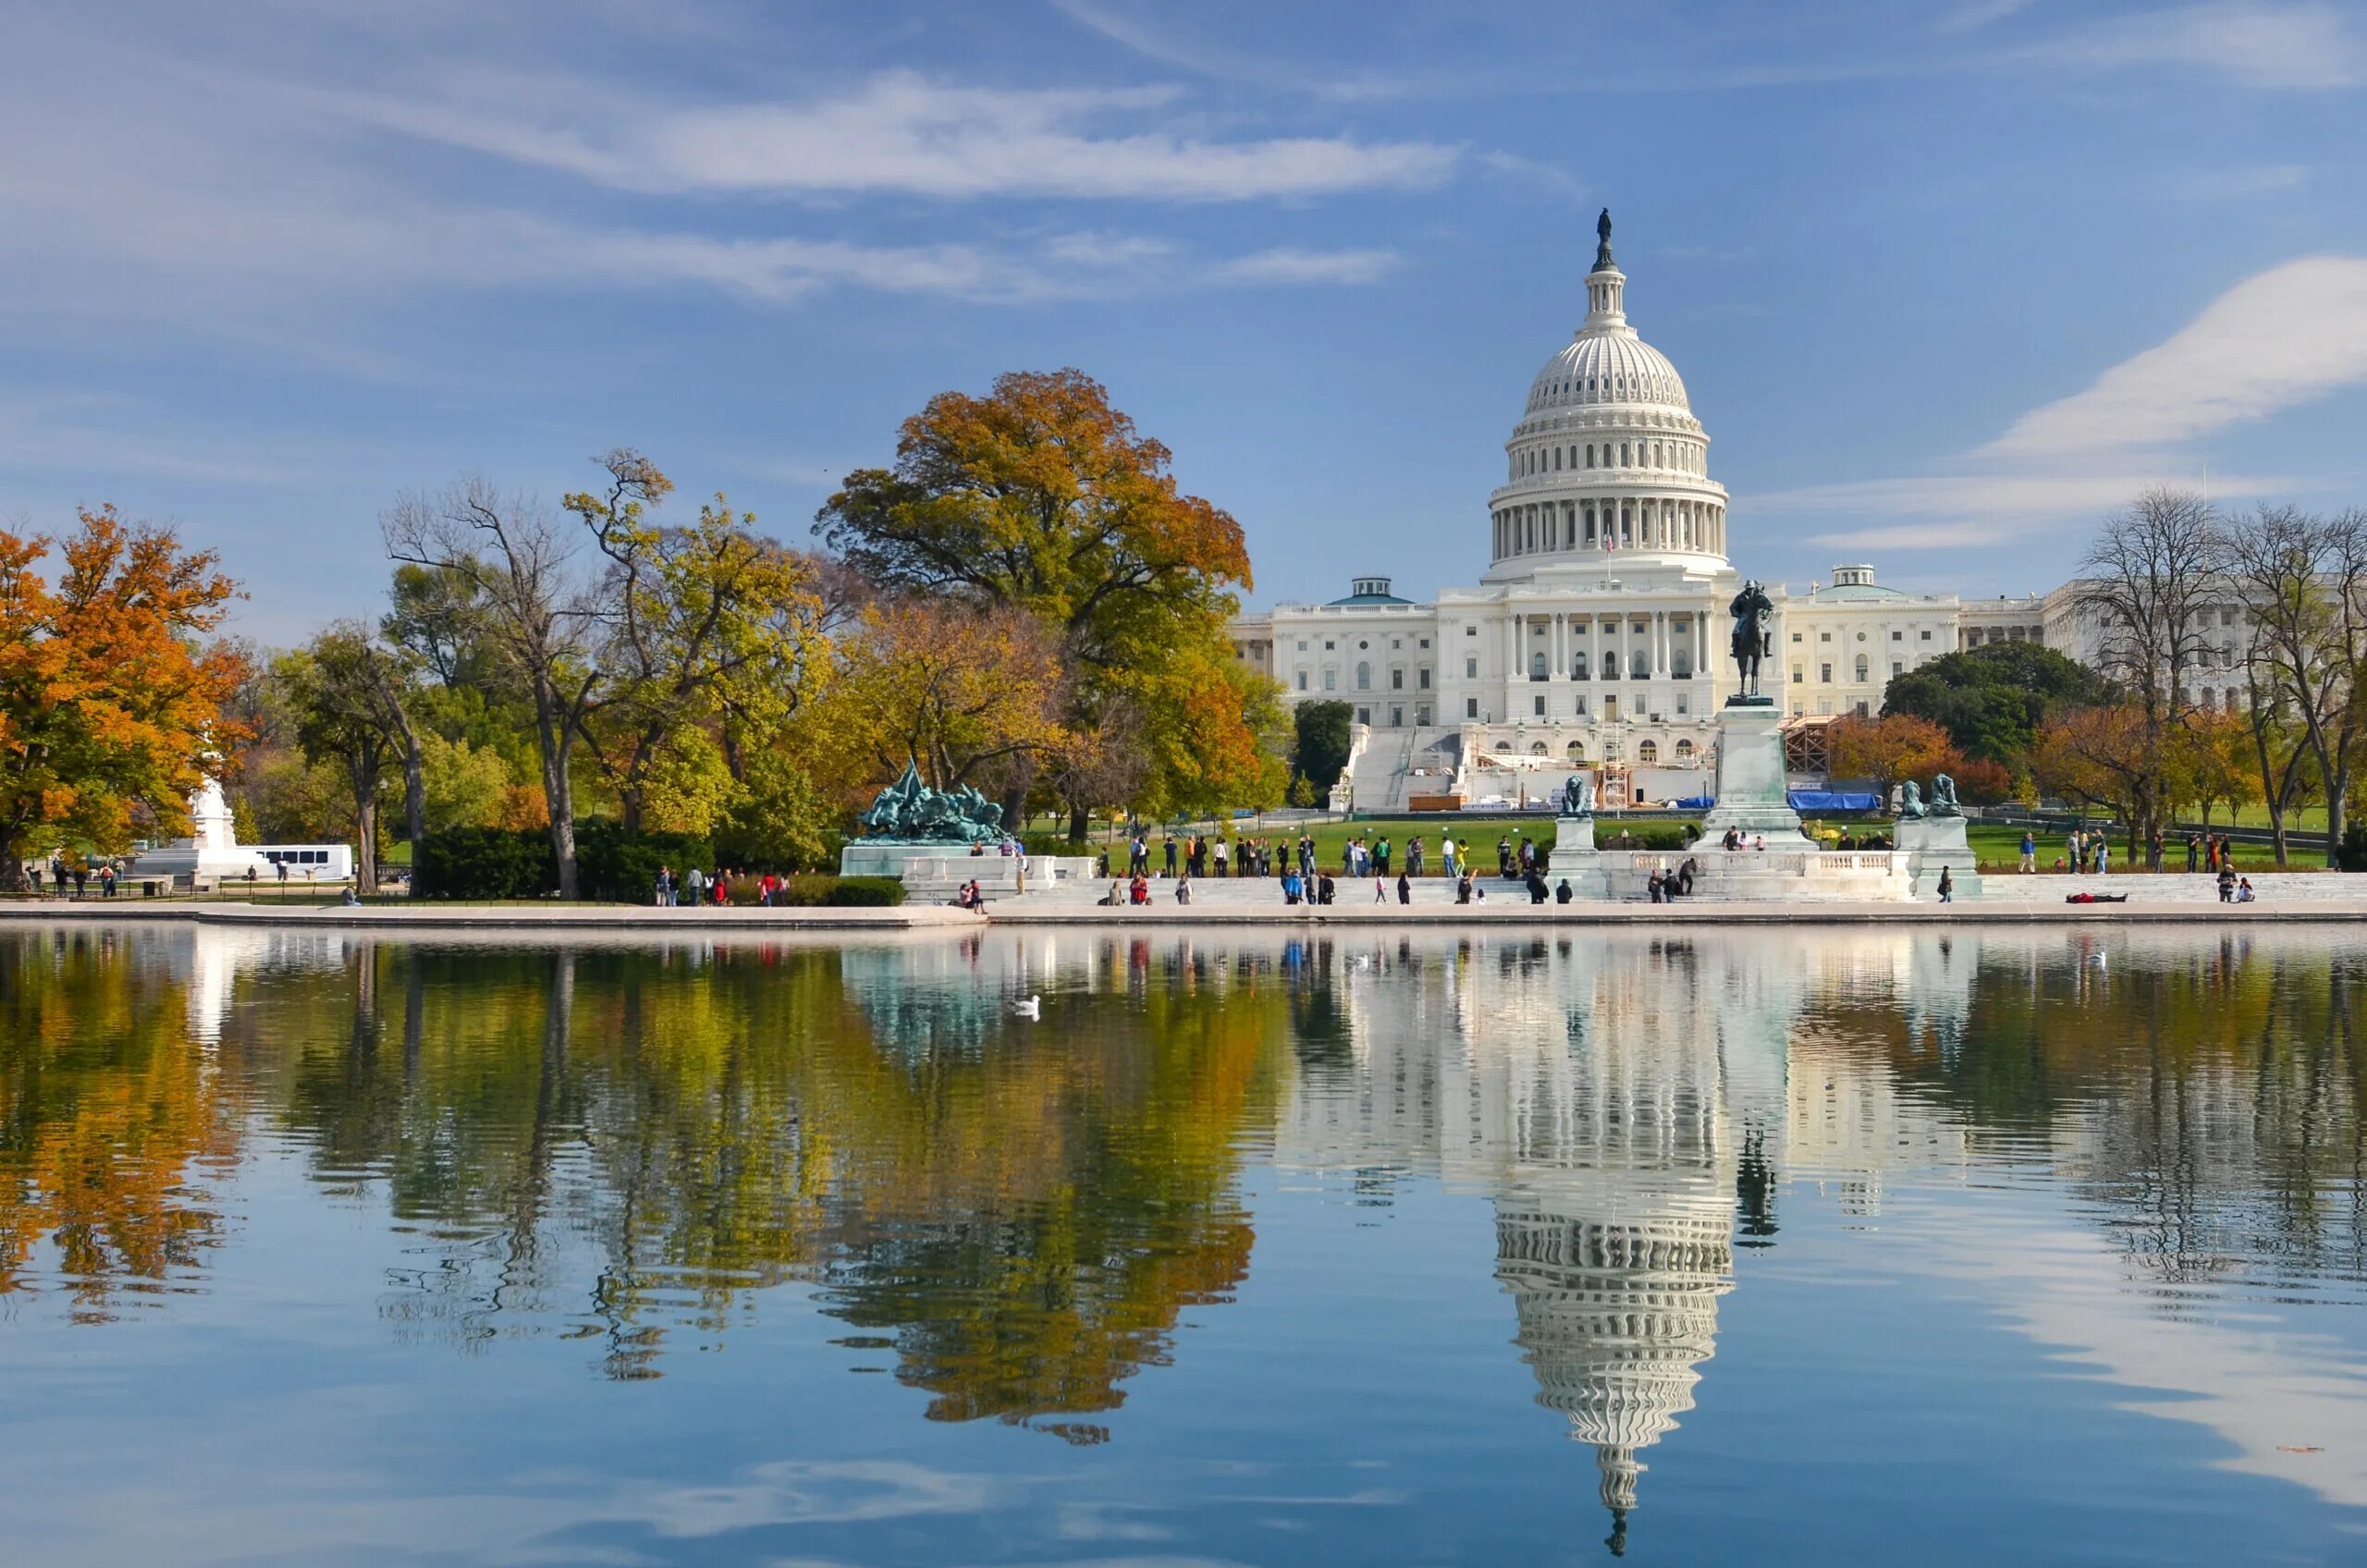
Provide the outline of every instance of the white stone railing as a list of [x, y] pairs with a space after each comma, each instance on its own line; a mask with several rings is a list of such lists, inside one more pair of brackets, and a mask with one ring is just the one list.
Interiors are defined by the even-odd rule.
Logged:
[[1688, 859], [1694, 860], [1698, 876], [1708, 878], [1723, 871], [1808, 876], [1844, 874], [1895, 875], [1908, 871], [1908, 857], [1901, 851], [1728, 851], [1711, 845], [1680, 851], [1601, 851], [1606, 869], [1647, 875], [1653, 871], [1674, 872]]

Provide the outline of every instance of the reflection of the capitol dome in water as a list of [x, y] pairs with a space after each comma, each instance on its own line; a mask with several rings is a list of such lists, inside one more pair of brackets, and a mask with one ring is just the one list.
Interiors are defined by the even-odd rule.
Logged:
[[1732, 1288], [1738, 1186], [1752, 1194], [1746, 1232], [1772, 1231], [1766, 1150], [1770, 1129], [1781, 1129], [1789, 1034], [1809, 974], [1787, 944], [1612, 940], [1475, 941], [1438, 963], [1350, 951], [1343, 962], [1355, 1072], [1330, 1083], [1311, 1074], [1284, 1115], [1283, 1158], [1326, 1168], [1408, 1167], [1490, 1192], [1496, 1210], [1497, 1278], [1513, 1299], [1518, 1344], [1545, 1406], [1566, 1416], [1573, 1439], [1592, 1446], [1617, 1552], [1637, 1501], [1641, 1454], [1677, 1428], [1715, 1346], [1719, 1298]]

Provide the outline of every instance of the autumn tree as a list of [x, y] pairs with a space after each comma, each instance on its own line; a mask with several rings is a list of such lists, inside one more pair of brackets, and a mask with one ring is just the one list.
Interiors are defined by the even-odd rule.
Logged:
[[842, 667], [829, 687], [827, 716], [816, 726], [852, 765], [840, 771], [875, 782], [898, 773], [910, 758], [933, 789], [974, 785], [987, 769], [1017, 757], [1050, 755], [1065, 743], [1063, 672], [1057, 648], [1035, 618], [1011, 607], [987, 613], [941, 603], [904, 602], [874, 608], [844, 651]]
[[[2327, 809], [2330, 864], [2348, 827], [2349, 782], [2367, 748], [2367, 513], [2353, 511], [2330, 518], [2313, 517], [2291, 508], [2262, 508], [2244, 528], [2230, 530], [2224, 548], [2227, 576], [2250, 628], [2243, 655], [2249, 693], [2255, 711], [2281, 716], [2314, 760]], [[2290, 786], [2290, 761], [2281, 766], [2263, 729], [2254, 749], [2282, 848], [2281, 796]]]
[[2102, 809], [2132, 824], [2132, 846], [2137, 837], [2137, 802], [2141, 798], [2159, 800], [2165, 778], [2164, 749], [2144, 711], [2134, 703], [2125, 702], [2071, 710], [2042, 724], [2030, 759], [2037, 784], [2050, 795]]
[[[1003, 374], [986, 398], [943, 392], [903, 425], [894, 468], [855, 471], [818, 513], [816, 531], [855, 569], [892, 591], [1022, 612], [1041, 621], [1073, 674], [1066, 683], [1065, 728], [1082, 734], [1098, 730], [1121, 692], [1171, 728], [1212, 730], [1158, 760], [1158, 766], [1248, 757], [1257, 745], [1252, 714], [1233, 711], [1208, 675], [1209, 659], [1231, 656], [1223, 626], [1237, 606], [1230, 589], [1250, 584], [1250, 565], [1239, 523], [1210, 501], [1180, 491], [1166, 447], [1139, 434], [1096, 381], [1075, 370]], [[1085, 813], [1072, 807], [1072, 837], [1083, 837]], [[1014, 780], [1005, 799], [1014, 812], [1025, 789]], [[1190, 785], [1196, 793], [1212, 782], [1204, 775]]]
[[572, 768], [583, 715], [597, 692], [601, 673], [591, 654], [598, 606], [572, 570], [573, 545], [547, 510], [524, 497], [502, 495], [483, 479], [469, 479], [433, 496], [414, 494], [400, 498], [380, 519], [386, 547], [395, 560], [459, 579], [482, 606], [486, 638], [506, 677], [519, 683], [530, 700], [550, 835], [563, 899], [577, 896]]
[[1947, 769], [1956, 755], [1947, 731], [1930, 720], [1905, 715], [1886, 715], [1874, 718], [1846, 717], [1835, 720], [1826, 730], [1830, 776], [1842, 779], [1865, 779], [1872, 782], [1885, 803], [1896, 786], [1908, 778], [1925, 778]]
[[2108, 725], [2077, 732], [2095, 735], [2109, 730], [2133, 842], [2141, 842], [2169, 817], [2168, 770], [2191, 704], [2183, 681], [2187, 671], [2215, 661], [2209, 624], [2226, 592], [2223, 548], [2214, 511], [2204, 497], [2158, 487], [2143, 493], [2128, 509], [2108, 520], [2083, 556], [2074, 588], [2079, 607], [2098, 628], [2096, 665], [2127, 695]]
[[605, 459], [615, 479], [606, 494], [571, 494], [562, 504], [584, 521], [610, 567], [602, 593], [600, 662], [607, 674], [606, 693], [588, 706], [584, 729], [591, 757], [616, 795], [626, 831], [640, 832], [656, 806], [672, 829], [705, 832], [726, 812], [746, 767], [731, 766], [731, 750], [766, 738], [792, 717], [825, 660], [824, 607], [810, 562], [752, 532], [753, 516], [735, 515], [720, 495], [687, 527], [666, 528], [651, 522], [632, 496], [661, 494], [662, 478], [634, 454], [619, 452]]
[[237, 590], [211, 552], [186, 552], [171, 529], [126, 523], [111, 506], [80, 512], [78, 531], [61, 545], [62, 568], [53, 584], [41, 571], [54, 541], [0, 530], [0, 887], [21, 887], [23, 859], [60, 838], [80, 839], [104, 852], [129, 848], [136, 822], [144, 818], [163, 831], [187, 830], [187, 800], [211, 760], [244, 735], [224, 710], [245, 673], [239, 649], [198, 641], [216, 628]]

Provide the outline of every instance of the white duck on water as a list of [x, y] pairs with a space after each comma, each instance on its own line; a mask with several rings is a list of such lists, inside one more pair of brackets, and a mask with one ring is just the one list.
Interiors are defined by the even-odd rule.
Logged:
[[1040, 996], [1031, 995], [1024, 998], [1013, 1000], [1012, 1011], [1017, 1016], [1032, 1019], [1040, 1019]]

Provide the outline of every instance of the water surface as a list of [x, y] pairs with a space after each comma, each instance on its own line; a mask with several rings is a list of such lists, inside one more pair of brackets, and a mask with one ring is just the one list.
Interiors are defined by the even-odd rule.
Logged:
[[2367, 1366], [2358, 1035], [2367, 962], [2336, 937], [2147, 931], [1352, 934], [1028, 932], [860, 942], [418, 941], [368, 934], [0, 926], [0, 1535], [10, 1561], [58, 1564], [1365, 1564], [2331, 1562], [2367, 1562]]

